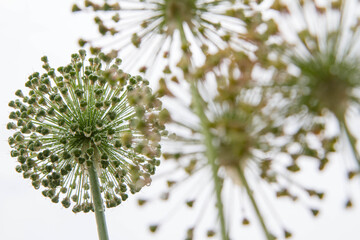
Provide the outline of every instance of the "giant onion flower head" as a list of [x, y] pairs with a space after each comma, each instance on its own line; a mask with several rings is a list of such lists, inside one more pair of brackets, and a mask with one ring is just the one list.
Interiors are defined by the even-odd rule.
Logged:
[[[313, 126], [317, 126], [317, 131], [307, 133], [305, 129], [289, 129], [289, 124], [293, 124], [286, 114], [287, 100], [280, 97], [272, 87], [275, 81], [283, 76], [281, 71], [266, 72], [268, 64], [258, 57], [263, 55], [263, 51], [255, 52], [257, 58], [253, 59], [242, 52], [230, 51], [220, 52], [208, 57], [210, 63], [212, 58], [218, 58], [217, 65], [205, 64], [206, 68], [199, 68], [200, 72], [206, 69], [207, 73], [204, 74], [204, 81], [213, 77], [216, 81], [217, 90], [212, 99], [212, 104], [208, 99], [208, 117], [211, 121], [210, 125], [218, 155], [218, 165], [225, 170], [223, 177], [231, 179], [233, 183], [245, 187], [247, 179], [260, 178], [266, 184], [275, 186], [277, 197], [288, 197], [293, 200], [297, 200], [300, 196], [299, 192], [304, 191], [315, 197], [321, 198], [324, 195], [299, 184], [293, 184], [291, 177], [301, 171], [301, 163], [302, 159], [310, 158], [318, 161], [320, 165], [326, 156], [324, 147], [333, 146], [337, 139], [330, 137], [324, 136], [324, 125], [320, 120], [314, 119]], [[302, 141], [305, 138], [309, 138], [311, 134], [319, 144], [319, 148], [314, 148], [311, 142]], [[267, 49], [271, 52], [272, 46], [264, 46], [262, 50]], [[239, 171], [243, 172], [245, 179], [240, 176]]]
[[[355, 109], [359, 107], [360, 67], [359, 43], [360, 39], [360, 17], [359, 13], [360, 5], [358, 1], [306, 1], [291, 1], [286, 4], [277, 3], [276, 7], [282, 11], [279, 25], [283, 32], [284, 38], [289, 47], [285, 54], [285, 58], [288, 62], [289, 69], [294, 69], [283, 82], [281, 91], [288, 93], [290, 105], [292, 105], [292, 114], [299, 116], [310, 126], [313, 119], [323, 117], [328, 123], [331, 118], [337, 122], [341, 133], [347, 137], [358, 165], [360, 164], [360, 157], [356, 145], [356, 139], [354, 134], [351, 130], [351, 118], [358, 116]], [[354, 177], [354, 171], [358, 172], [359, 167], [350, 162], [347, 167], [350, 177]]]
[[88, 59], [89, 64], [86, 63], [84, 50], [80, 50], [78, 54], [71, 55], [71, 63], [56, 70], [50, 67], [47, 57], [42, 58], [46, 72], [42, 74], [36, 72], [31, 75], [25, 85], [30, 89], [27, 95], [20, 90], [16, 91], [17, 99], [9, 103], [10, 107], [14, 108], [9, 117], [13, 121], [7, 124], [7, 129], [17, 131], [9, 139], [9, 143], [12, 149], [11, 156], [16, 157], [19, 164], [16, 168], [17, 172], [22, 173], [24, 178], [30, 179], [35, 189], [42, 189], [42, 194], [56, 203], [60, 201], [66, 209], [73, 203], [73, 212], [88, 212], [93, 209], [88, 170], [89, 166], [94, 166], [99, 177], [102, 196], [107, 207], [115, 207], [128, 198], [128, 193], [137, 193], [143, 186], [151, 184], [150, 176], [155, 173], [155, 169], [159, 164], [160, 148], [159, 141], [164, 130], [164, 121], [158, 116], [163, 111], [161, 103], [152, 93], [147, 81], [139, 76], [134, 77], [122, 71], [119, 67], [121, 60], [113, 56], [102, 54]]
[[[298, 31], [290, 37], [296, 38], [292, 40], [293, 46], [287, 54], [290, 59], [290, 62], [300, 70], [299, 76], [296, 76], [291, 83], [304, 90], [299, 95], [298, 102], [307, 107], [310, 113], [320, 115], [325, 108], [330, 111], [340, 120], [343, 118], [350, 105], [357, 102], [358, 97], [354, 91], [360, 84], [359, 77], [360, 69], [359, 64], [360, 58], [358, 53], [359, 43], [359, 15], [356, 11], [360, 6], [356, 1], [334, 1], [323, 3], [319, 1], [295, 1], [287, 6], [289, 12], [299, 16], [296, 20], [298, 23], [296, 27], [292, 29]], [[322, 32], [316, 30], [316, 26], [324, 28]], [[290, 16], [283, 14], [283, 17], [293, 20]]]
[[[124, 50], [130, 45], [142, 51], [136, 51], [132, 50], [133, 61], [129, 65], [139, 64], [139, 59], [142, 64], [152, 63], [158, 60], [158, 55], [163, 56], [169, 60], [174, 48], [180, 50], [186, 55], [191, 56], [193, 52], [200, 56], [202, 52], [223, 48], [238, 41], [237, 37], [241, 32], [245, 31], [244, 25], [244, 21], [252, 19], [247, 12], [250, 12], [250, 7], [240, 1], [194, 0], [159, 0], [151, 1], [147, 0], [115, 1], [94, 1], [84, 0], [84, 11], [91, 10], [99, 13], [95, 18], [99, 32], [103, 35], [111, 35], [108, 41], [93, 41], [79, 40], [80, 45], [84, 45], [88, 42], [92, 44], [94, 43], [102, 47], [107, 47], [111, 45], [113, 49]], [[78, 6], [74, 4], [73, 11], [79, 11], [82, 9]], [[146, 67], [141, 66], [142, 71], [145, 71]], [[167, 66], [167, 71], [173, 66]], [[146, 62], [140, 60], [146, 58]]]
[[[316, 132], [294, 128], [294, 121], [286, 115], [288, 102], [272, 88], [273, 80], [282, 77], [282, 71], [268, 72], [266, 68], [269, 64], [264, 59], [254, 58], [243, 52], [238, 52], [233, 49], [225, 49], [213, 55], [208, 55], [204, 65], [195, 71], [194, 78], [199, 80], [197, 84], [202, 103], [202, 111], [208, 120], [207, 124], [216, 156], [217, 174], [222, 182], [222, 197], [225, 211], [226, 219], [236, 219], [237, 223], [241, 218], [244, 225], [249, 224], [248, 207], [239, 207], [244, 193], [256, 203], [261, 201], [264, 193], [263, 189], [270, 189], [274, 196], [280, 198], [287, 198], [293, 201], [299, 200], [310, 214], [316, 216], [320, 213], [315, 201], [321, 200], [325, 194], [314, 186], [304, 185], [294, 179], [301, 173], [303, 160], [310, 159], [319, 165], [326, 161], [326, 155], [324, 149], [334, 145], [336, 139], [324, 137], [324, 127], [321, 121], [316, 121], [312, 124], [318, 127]], [[176, 115], [172, 115], [172, 119], [169, 125], [169, 129], [176, 125], [181, 130], [172, 136], [176, 141], [176, 146], [169, 148], [164, 153], [165, 159], [174, 159], [186, 174], [183, 180], [179, 180], [172, 176], [168, 180], [169, 192], [176, 191], [185, 179], [189, 182], [193, 180], [191, 190], [186, 199], [187, 206], [196, 207], [209, 202], [213, 193], [213, 188], [205, 194], [205, 186], [195, 188], [201, 183], [208, 184], [213, 179], [209, 176], [212, 171], [206, 150], [206, 137], [198, 120], [194, 103], [190, 103], [194, 112], [188, 111], [189, 117], [176, 120]], [[286, 238], [292, 236], [282, 222], [274, 218], [278, 225], [267, 234], [282, 235]], [[166, 88], [169, 96], [176, 95], [170, 85]], [[314, 147], [313, 142], [303, 140], [313, 138], [319, 143], [319, 147]], [[230, 228], [230, 236], [235, 236], [237, 227]], [[263, 56], [266, 47], [264, 46], [257, 54]], [[212, 236], [216, 233], [216, 229], [210, 229], [208, 233]], [[267, 208], [259, 206], [260, 212], [267, 212]], [[237, 212], [232, 208], [235, 204], [241, 211]], [[305, 203], [307, 196], [312, 197], [312, 201]], [[266, 222], [259, 215], [260, 221]], [[196, 195], [200, 190], [202, 194]], [[200, 225], [194, 222], [194, 226]], [[271, 51], [272, 46], [267, 50]]]

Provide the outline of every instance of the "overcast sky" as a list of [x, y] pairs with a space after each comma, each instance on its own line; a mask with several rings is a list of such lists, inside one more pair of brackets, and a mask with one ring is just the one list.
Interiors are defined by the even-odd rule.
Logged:
[[[18, 89], [23, 89], [27, 76], [35, 71], [41, 71], [41, 56], [47, 55], [52, 66], [59, 66], [69, 62], [71, 53], [78, 51], [77, 39], [82, 36], [90, 36], [95, 34], [96, 27], [89, 16], [81, 15], [75, 15], [70, 12], [72, 0], [0, 0], [0, 73], [2, 86], [0, 90], [1, 115], [0, 122], [0, 190], [0, 240], [45, 240], [82, 239], [93, 240], [97, 239], [97, 234], [94, 214], [85, 214], [81, 213], [74, 215], [70, 209], [65, 209], [59, 204], [54, 204], [31, 186], [31, 182], [22, 178], [22, 175], [15, 172], [16, 160], [10, 157], [10, 148], [6, 142], [11, 133], [5, 129], [10, 110], [7, 105], [9, 101], [14, 99], [14, 92]], [[327, 173], [318, 178], [312, 170], [306, 175], [300, 176], [304, 181], [310, 183], [318, 181], [319, 188], [323, 188], [327, 190], [326, 200], [319, 205], [322, 212], [317, 219], [313, 219], [308, 212], [298, 205], [294, 205], [288, 201], [278, 201], [272, 205], [287, 227], [294, 232], [294, 240], [316, 240], [320, 239], [335, 240], [356, 240], [360, 239], [359, 225], [360, 221], [360, 185], [357, 180], [349, 189], [345, 184], [342, 164], [338, 158], [329, 167]], [[135, 206], [136, 196], [131, 196], [130, 200], [113, 209], [105, 211], [111, 240], [141, 240], [148, 239], [167, 240], [171, 239], [178, 240], [186, 238], [182, 228], [192, 221], [191, 214], [185, 211], [180, 213], [171, 207], [166, 207], [159, 203], [150, 205], [151, 209], [141, 209]], [[232, 227], [238, 229], [239, 233], [234, 236], [233, 240], [264, 239], [261, 230], [254, 218], [252, 226], [244, 228], [236, 222], [232, 222]], [[150, 235], [145, 225], [153, 220], [159, 219], [169, 213], [162, 221], [170, 220], [157, 235]], [[355, 207], [350, 211], [343, 208], [346, 191], [353, 191]], [[147, 196], [159, 190], [163, 183], [159, 182], [144, 190]], [[204, 234], [199, 232], [199, 239], [205, 239]]]

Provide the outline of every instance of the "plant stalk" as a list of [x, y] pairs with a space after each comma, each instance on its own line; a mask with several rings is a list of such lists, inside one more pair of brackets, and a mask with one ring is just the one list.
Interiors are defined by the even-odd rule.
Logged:
[[261, 226], [263, 230], [267, 240], [272, 240], [274, 239], [270, 233], [269, 232], [265, 224], [265, 222], [261, 214], [254, 197], [253, 196], [252, 190], [250, 188], [246, 179], [243, 171], [241, 169], [239, 165], [237, 168], [237, 170], [241, 181], [245, 187], [247, 194], [248, 195], [253, 206], [257, 216], [260, 222]]
[[104, 210], [103, 202], [100, 190], [100, 186], [98, 177], [94, 162], [99, 158], [97, 150], [96, 149], [94, 155], [91, 159], [91, 164], [88, 168], [89, 175], [90, 185], [94, 207], [95, 214], [98, 232], [99, 240], [107, 240], [109, 239], [108, 234]]
[[214, 182], [214, 186], [215, 190], [217, 203], [216, 204], [218, 211], [220, 220], [221, 234], [223, 240], [229, 240], [225, 221], [223, 205], [221, 196], [222, 188], [222, 184], [220, 179], [218, 175], [218, 171], [219, 167], [216, 163], [217, 154], [215, 149], [213, 145], [213, 140], [212, 135], [209, 128], [209, 123], [207, 118], [203, 110], [202, 99], [194, 82], [191, 82], [191, 91], [194, 103], [195, 111], [199, 118], [201, 123], [203, 136], [205, 137], [206, 154], [210, 165], [212, 170], [212, 174]]
[[360, 158], [359, 154], [357, 150], [356, 143], [357, 140], [356, 139], [351, 133], [344, 118], [343, 118], [341, 122], [340, 121], [341, 126], [344, 130], [347, 138], [348, 138], [352, 152], [354, 156], [359, 167], [360, 167]]
[[[215, 149], [213, 145], [213, 140], [212, 135], [209, 128], [209, 122], [207, 117], [204, 112], [203, 105], [203, 100], [200, 95], [194, 79], [190, 76], [191, 92], [193, 101], [196, 113], [200, 120], [202, 129], [202, 133], [205, 138], [206, 154], [210, 165], [212, 170], [212, 174], [214, 182], [214, 186], [216, 195], [216, 204], [218, 211], [220, 222], [222, 240], [230, 240], [227, 232], [224, 214], [224, 209], [221, 196], [222, 188], [222, 184], [220, 179], [218, 175], [218, 171], [219, 167], [216, 163], [217, 154]], [[185, 34], [182, 21], [178, 17], [178, 26], [180, 34], [182, 44], [188, 43]], [[190, 63], [191, 60], [187, 52], [185, 55], [188, 59]]]

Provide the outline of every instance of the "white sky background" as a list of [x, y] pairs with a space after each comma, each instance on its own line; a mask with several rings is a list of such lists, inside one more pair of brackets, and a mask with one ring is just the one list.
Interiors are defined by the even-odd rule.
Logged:
[[[10, 158], [10, 148], [6, 142], [11, 133], [6, 130], [10, 109], [7, 105], [9, 101], [15, 99], [14, 92], [18, 89], [25, 89], [24, 84], [28, 76], [35, 71], [42, 71], [40, 57], [47, 55], [52, 67], [56, 67], [66, 64], [70, 61], [70, 54], [78, 51], [77, 38], [93, 35], [97, 32], [91, 17], [84, 14], [72, 14], [70, 10], [73, 0], [0, 0], [0, 71], [1, 75], [0, 102], [1, 115], [0, 126], [0, 240], [49, 240], [78, 239], [97, 240], [97, 234], [94, 214], [73, 214], [71, 209], [65, 209], [59, 204], [54, 204], [31, 186], [31, 181], [23, 179], [21, 174], [15, 173], [16, 159]], [[330, 165], [328, 171], [320, 177], [315, 176], [315, 172], [309, 171], [307, 175], [301, 176], [304, 181], [309, 183], [319, 181], [319, 186], [327, 190], [326, 200], [320, 204], [321, 214], [316, 220], [298, 204], [294, 205], [288, 201], [278, 201], [273, 205], [276, 211], [285, 224], [294, 234], [293, 240], [316, 240], [320, 239], [335, 240], [360, 240], [360, 199], [359, 195], [360, 185], [358, 181], [353, 183], [350, 190], [354, 196], [354, 208], [350, 211], [343, 209], [347, 189], [343, 172], [343, 167], [339, 160]], [[169, 215], [175, 214], [158, 234], [151, 235], [147, 232], [147, 223], [170, 210], [160, 204], [152, 204], [144, 210], [135, 206], [136, 196], [129, 196], [129, 200], [118, 207], [106, 211], [110, 240], [166, 240], [171, 239], [178, 240], [186, 238], [183, 229], [191, 220], [191, 216], [185, 211], [180, 212], [171, 209]], [[236, 222], [232, 222], [232, 228], [239, 228], [240, 233], [233, 236], [233, 240], [263, 239], [263, 235], [255, 218], [251, 218], [253, 225], [249, 227], [243, 227]], [[159, 182], [144, 190], [145, 194], [149, 195], [153, 192], [159, 192]], [[199, 232], [198, 240], [205, 239], [203, 232]]]

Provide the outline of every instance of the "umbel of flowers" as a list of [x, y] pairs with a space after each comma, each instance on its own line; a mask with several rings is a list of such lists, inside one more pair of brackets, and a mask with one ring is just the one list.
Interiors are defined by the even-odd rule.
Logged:
[[[268, 210], [257, 203], [264, 197], [258, 185], [269, 188], [277, 198], [286, 198], [299, 203], [314, 216], [318, 216], [319, 212], [316, 202], [323, 199], [324, 193], [316, 187], [303, 184], [296, 180], [296, 175], [302, 172], [301, 163], [309, 159], [319, 164], [319, 170], [323, 169], [327, 162], [328, 154], [333, 153], [338, 137], [325, 135], [325, 127], [321, 119], [313, 118], [311, 132], [287, 115], [292, 105], [273, 88], [274, 80], [282, 77], [282, 71], [274, 71], [273, 75], [269, 81], [262, 81], [254, 72], [267, 70], [259, 58], [253, 60], [243, 52], [232, 49], [225, 49], [212, 55], [207, 55], [207, 59], [202, 67], [196, 69], [195, 74], [202, 82], [198, 86], [203, 94], [202, 111], [208, 120], [207, 125], [210, 130], [217, 168], [216, 174], [221, 182], [220, 188], [224, 204], [224, 216], [231, 217], [239, 217], [231, 208], [229, 202], [233, 201], [240, 206], [245, 204], [237, 202], [233, 197], [238, 193], [247, 195], [264, 232], [266, 239], [274, 239], [274, 235], [289, 238], [292, 234], [284, 224], [272, 217], [264, 218], [262, 213]], [[165, 159], [173, 159], [179, 163], [189, 175], [198, 174], [209, 166], [204, 150], [204, 141], [201, 137], [201, 129], [196, 123], [176, 122], [171, 123], [188, 129], [191, 134], [183, 137], [180, 131], [174, 137], [177, 141], [182, 143], [182, 149], [178, 152], [178, 148], [164, 153]], [[248, 216], [247, 207], [240, 215], [243, 225], [248, 225], [251, 220]], [[311, 137], [316, 140], [320, 147], [314, 148], [312, 143], [304, 140]], [[175, 190], [172, 175], [169, 180], [169, 191]], [[222, 191], [231, 187], [233, 196], [226, 196]], [[265, 46], [260, 50], [270, 52], [271, 48]], [[269, 219], [273, 220], [273, 229], [269, 229]], [[196, 196], [193, 201], [201, 201], [201, 196]], [[264, 68], [255, 70], [255, 65], [260, 65]], [[295, 130], [288, 127], [296, 125], [300, 125]], [[229, 228], [229, 235], [237, 236]], [[257, 52], [258, 55], [266, 55], [265, 52]], [[211, 230], [210, 236], [218, 232]], [[221, 237], [228, 240], [228, 236]], [[308, 200], [307, 195], [312, 198]]]
[[[227, 0], [223, 1], [213, 0], [157, 0], [153, 1], [145, 0], [135, 0], [125, 1], [121, 0], [99, 1], [83, 0], [73, 5], [72, 12], [82, 11], [86, 12], [91, 11], [96, 13], [94, 20], [98, 27], [99, 33], [104, 36], [102, 41], [80, 39], [79, 43], [82, 47], [88, 43], [92, 45], [91, 49], [98, 49], [93, 45], [104, 46], [104, 38], [107, 45], [119, 51], [130, 52], [123, 50], [133, 47], [124, 64], [132, 69], [139, 67], [141, 72], [146, 72], [149, 63], [158, 62], [164, 56], [166, 65], [163, 69], [164, 73], [169, 73], [173, 68], [173, 57], [177, 58], [173, 52], [177, 50], [188, 56], [178, 64], [183, 68], [188, 68], [190, 63], [188, 57], [195, 61], [192, 57], [193, 53], [200, 54], [234, 44], [238, 35], [238, 31], [244, 25], [239, 16], [243, 17], [249, 10], [241, 1]], [[148, 61], [143, 61], [145, 57]]]
[[[360, 84], [359, 78], [360, 74], [359, 36], [360, 30], [359, 1], [341, 1], [296, 1], [284, 3], [274, 3], [273, 8], [281, 12], [279, 21], [288, 22], [283, 27], [284, 36], [291, 33], [295, 38], [292, 42], [285, 37], [284, 47], [286, 44], [284, 58], [288, 65], [296, 68], [298, 73], [287, 74], [285, 81], [279, 83], [281, 93], [289, 96], [290, 107], [287, 114], [295, 116], [310, 127], [316, 118], [322, 118], [328, 121], [330, 117], [335, 119], [339, 126], [339, 137], [345, 144], [349, 144], [355, 162], [349, 161], [345, 168], [348, 172], [349, 180], [359, 173], [360, 157], [357, 145], [358, 139], [351, 126], [353, 122], [349, 120], [358, 115], [359, 99], [358, 91]], [[325, 159], [320, 168], [324, 168], [328, 160]], [[301, 23], [296, 27], [292, 27], [295, 21]], [[346, 207], [352, 206], [350, 200], [346, 202]], [[295, 11], [299, 13], [296, 20], [293, 16]], [[316, 132], [317, 126], [312, 127]], [[315, 29], [322, 28], [321, 32]], [[344, 162], [350, 158], [344, 158]]]
[[[7, 124], [7, 129], [16, 131], [8, 140], [12, 149], [11, 156], [17, 158], [16, 171], [31, 181], [35, 189], [41, 189], [43, 195], [55, 203], [60, 202], [66, 208], [72, 207], [73, 213], [94, 211], [96, 189], [108, 208], [115, 207], [128, 198], [128, 193], [137, 193], [143, 186], [151, 184], [150, 176], [155, 173], [155, 169], [159, 164], [161, 134], [166, 134], [164, 126], [167, 114], [167, 110], [162, 110], [162, 104], [152, 92], [147, 81], [138, 76], [134, 77], [122, 71], [119, 67], [121, 60], [117, 58], [113, 61], [112, 56], [103, 54], [88, 59], [89, 65], [85, 64], [85, 51], [80, 49], [79, 54], [71, 55], [71, 63], [56, 70], [50, 67], [46, 56], [42, 58], [44, 68], [47, 72], [43, 74], [36, 72], [30, 75], [25, 85], [29, 90], [27, 95], [20, 90], [16, 90], [17, 99], [8, 104], [14, 109], [9, 116], [12, 121]], [[100, 208], [104, 209], [100, 201]]]

